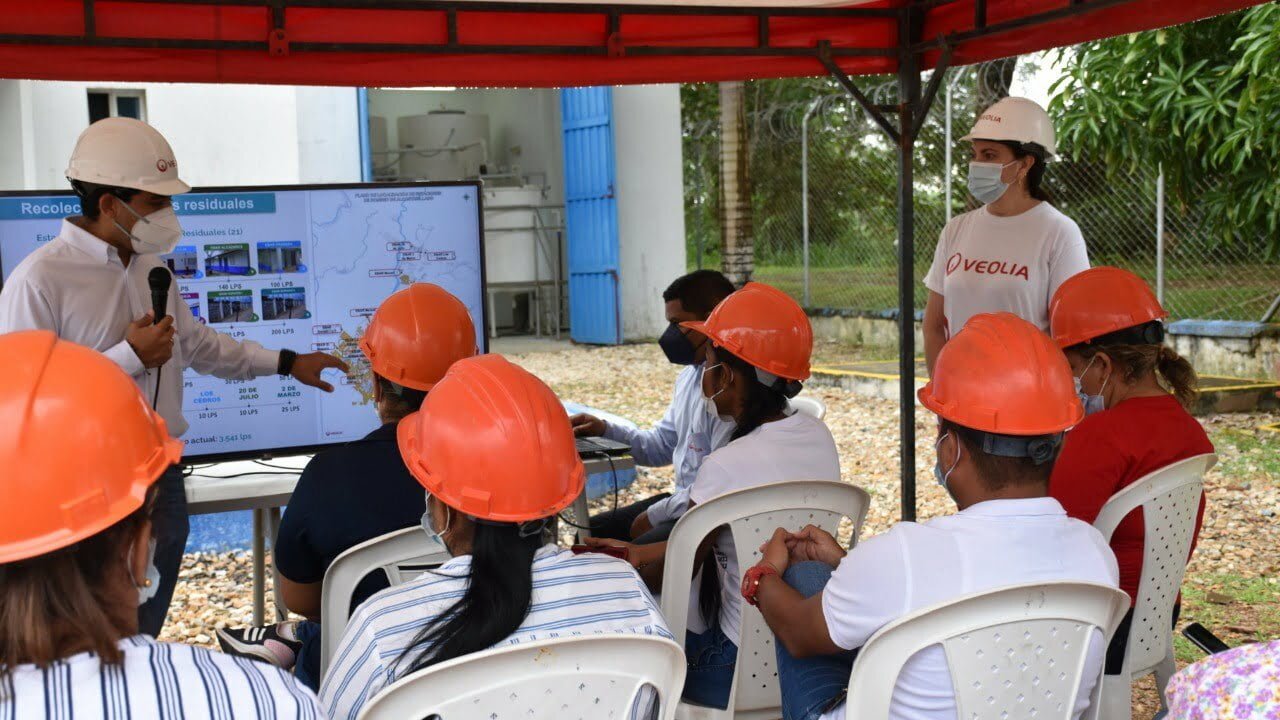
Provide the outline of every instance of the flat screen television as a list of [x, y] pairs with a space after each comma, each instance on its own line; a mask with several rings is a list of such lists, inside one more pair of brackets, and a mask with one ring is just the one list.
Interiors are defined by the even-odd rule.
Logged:
[[[163, 258], [174, 274], [178, 292], [200, 322], [238, 339], [253, 339], [269, 349], [287, 347], [298, 352], [323, 351], [339, 355], [353, 367], [349, 377], [326, 377], [336, 388], [331, 395], [279, 376], [228, 381], [187, 371], [184, 380], [184, 413], [191, 426], [184, 436], [187, 461], [202, 462], [299, 454], [362, 438], [377, 426], [370, 373], [357, 344], [374, 310], [388, 295], [415, 282], [435, 282], [459, 298], [471, 312], [480, 349], [487, 351], [484, 293], [485, 276], [480, 185], [475, 182], [430, 182], [424, 183], [201, 188], [173, 199], [185, 233], [176, 250]], [[0, 277], [6, 278], [24, 258], [57, 236], [63, 217], [80, 214], [78, 198], [70, 192], [0, 192]]]

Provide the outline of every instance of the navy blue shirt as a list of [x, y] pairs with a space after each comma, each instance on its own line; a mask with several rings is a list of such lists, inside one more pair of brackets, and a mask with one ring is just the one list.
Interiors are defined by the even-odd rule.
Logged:
[[[419, 525], [425, 508], [425, 490], [410, 474], [401, 457], [396, 441], [396, 423], [386, 423], [363, 439], [318, 453], [304, 469], [281, 521], [274, 557], [275, 566], [283, 577], [297, 583], [321, 583], [328, 567], [342, 553], [358, 544], [390, 532]], [[375, 571], [358, 585], [353, 598], [353, 608], [376, 592], [389, 586], [384, 573]]]

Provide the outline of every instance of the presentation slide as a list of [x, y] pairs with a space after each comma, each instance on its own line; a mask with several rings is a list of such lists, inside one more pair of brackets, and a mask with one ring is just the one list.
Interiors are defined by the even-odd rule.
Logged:
[[[350, 376], [326, 375], [336, 389], [331, 395], [279, 376], [228, 381], [187, 371], [184, 380], [184, 410], [191, 427], [184, 436], [187, 457], [276, 454], [359, 439], [378, 426], [369, 369], [357, 344], [377, 306], [390, 294], [417, 281], [443, 286], [468, 306], [476, 327], [478, 348], [486, 348], [479, 187], [474, 182], [199, 190], [173, 199], [185, 236], [165, 261], [174, 274], [177, 296], [201, 323], [237, 339], [255, 340], [270, 349], [288, 348], [300, 353], [319, 351], [339, 355], [353, 367]], [[0, 194], [0, 269], [5, 279], [24, 258], [57, 236], [63, 218], [81, 212], [75, 195]]]

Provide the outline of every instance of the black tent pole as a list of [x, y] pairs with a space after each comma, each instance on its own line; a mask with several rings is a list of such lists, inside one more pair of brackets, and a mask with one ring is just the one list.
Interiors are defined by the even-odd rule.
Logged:
[[917, 113], [922, 119], [927, 109], [922, 107], [919, 58], [912, 48], [919, 38], [923, 14], [920, 9], [910, 4], [902, 8], [899, 18], [899, 40], [900, 46], [898, 88], [900, 106], [898, 137], [898, 256], [899, 334], [901, 519], [908, 522], [916, 519], [915, 445], [916, 433], [914, 414], [915, 407], [914, 276], [914, 204], [913, 165]]

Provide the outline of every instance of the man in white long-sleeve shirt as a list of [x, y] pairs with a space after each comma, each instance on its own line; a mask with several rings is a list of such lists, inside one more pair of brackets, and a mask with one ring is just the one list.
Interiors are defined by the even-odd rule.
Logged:
[[658, 342], [670, 362], [687, 366], [677, 377], [671, 403], [664, 416], [654, 428], [644, 431], [609, 424], [603, 420], [586, 414], [575, 415], [572, 419], [576, 435], [600, 435], [630, 445], [637, 465], [652, 467], [675, 465], [675, 487], [673, 493], [662, 493], [621, 508], [595, 516], [590, 521], [592, 537], [634, 541], [641, 544], [665, 541], [676, 520], [688, 509], [688, 491], [705, 456], [729, 441], [735, 426], [708, 412], [701, 387], [706, 340], [703, 335], [679, 326], [682, 321], [704, 321], [715, 306], [734, 291], [733, 284], [718, 271], [698, 270], [675, 280], [663, 293], [666, 319], [670, 324]]
[[[325, 368], [347, 369], [339, 359], [320, 353], [300, 355], [288, 350], [271, 351], [252, 341], [237, 341], [198, 322], [170, 279], [166, 315], [154, 323], [148, 275], [153, 269], [166, 267], [160, 256], [171, 251], [183, 234], [170, 197], [191, 190], [178, 176], [176, 159], [167, 141], [150, 125], [128, 118], [111, 118], [97, 122], [84, 131], [77, 142], [66, 174], [81, 201], [83, 215], [64, 219], [59, 235], [18, 264], [0, 292], [0, 333], [34, 329], [52, 330], [61, 338], [99, 351], [131, 375], [176, 438], [189, 427], [182, 414], [183, 371], [187, 368], [226, 379], [244, 379], [278, 373], [330, 392], [333, 388], [319, 377]], [[160, 479], [153, 515], [156, 541], [155, 562], [161, 574], [158, 593], [139, 609], [139, 630], [156, 637], [162, 629], [189, 530], [181, 466], [175, 465]]]

